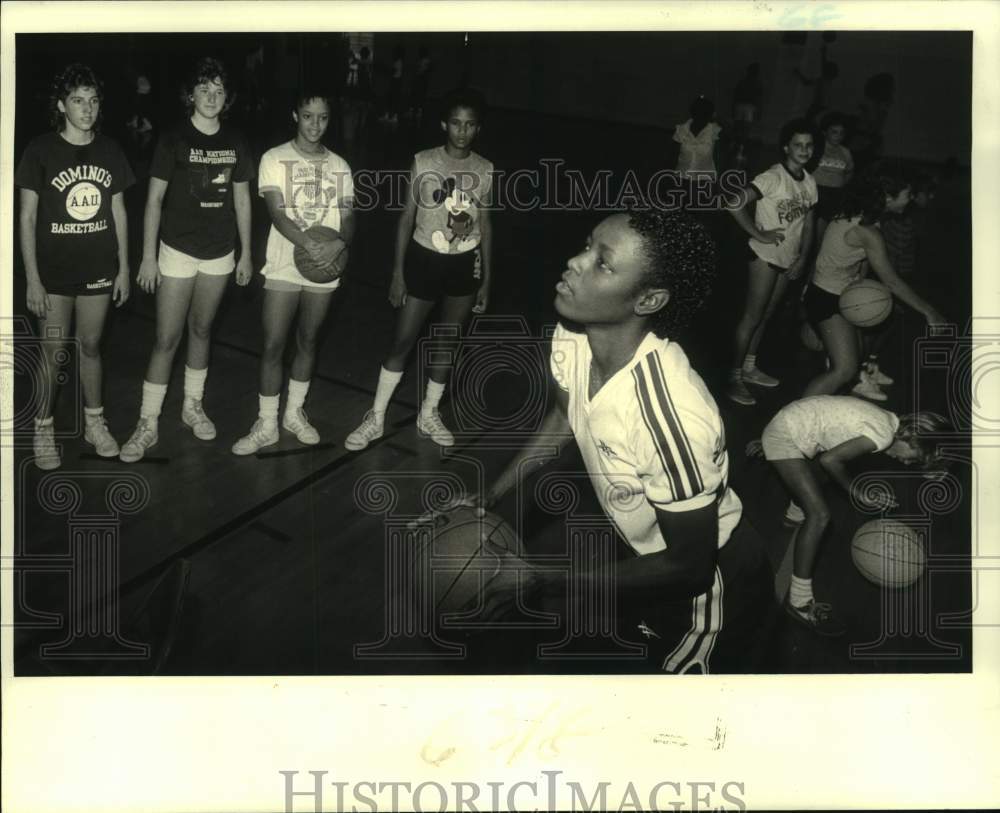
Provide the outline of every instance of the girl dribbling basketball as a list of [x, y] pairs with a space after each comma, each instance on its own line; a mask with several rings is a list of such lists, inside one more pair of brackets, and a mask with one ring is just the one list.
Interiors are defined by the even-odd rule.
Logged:
[[[148, 293], [156, 293], [156, 337], [143, 384], [140, 417], [135, 430], [122, 449], [120, 457], [123, 462], [136, 462], [158, 441], [158, 420], [167, 389], [175, 353], [186, 328], [188, 341], [181, 420], [201, 440], [213, 440], [217, 429], [202, 409], [202, 401], [209, 363], [211, 326], [234, 267], [238, 285], [248, 284], [252, 271], [250, 248], [251, 207], [249, 186], [254, 170], [250, 150], [242, 134], [220, 120], [233, 99], [224, 65], [214, 58], [198, 59], [187, 77], [182, 98], [190, 117], [167, 133], [157, 143], [152, 161], [144, 222], [143, 258], [138, 276], [139, 286]], [[238, 232], [241, 246], [240, 258], [235, 261], [234, 240]]]
[[794, 540], [793, 565], [790, 589], [785, 599], [785, 609], [794, 619], [820, 634], [833, 637], [844, 633], [845, 628], [829, 603], [815, 601], [812, 579], [822, 538], [831, 521], [831, 511], [810, 461], [815, 459], [834, 482], [861, 503], [874, 508], [883, 507], [853, 488], [846, 464], [867, 454], [882, 452], [901, 463], [931, 469], [939, 466], [942, 456], [935, 436], [950, 430], [944, 417], [930, 411], [899, 416], [854, 397], [824, 395], [795, 401], [781, 409], [765, 428], [760, 441], [752, 441], [746, 449], [749, 456], [764, 458], [772, 463], [793, 500], [786, 514], [788, 521], [802, 524]]
[[[896, 297], [922, 314], [930, 325], [944, 324], [946, 320], [932, 305], [918, 295], [893, 269], [877, 224], [883, 214], [903, 212], [910, 200], [910, 182], [899, 165], [882, 163], [873, 166], [849, 186], [841, 210], [828, 226], [817, 258], [815, 272], [803, 299], [807, 317], [822, 341], [830, 359], [830, 368], [810, 381], [804, 392], [805, 396], [832, 394], [855, 379], [859, 375], [861, 355], [861, 331], [842, 316], [839, 309], [839, 297], [846, 287], [864, 276], [869, 266]], [[877, 396], [880, 391], [872, 387], [864, 373], [855, 393], [867, 397]]]
[[50, 471], [62, 465], [56, 445], [52, 413], [56, 393], [58, 364], [74, 322], [85, 417], [84, 439], [102, 457], [118, 456], [119, 448], [103, 418], [101, 340], [110, 302], [121, 307], [130, 293], [127, 240], [127, 219], [122, 194], [135, 180], [119, 144], [98, 132], [103, 85], [90, 68], [75, 62], [54, 77], [50, 94], [50, 114], [55, 131], [34, 139], [25, 150], [14, 176], [20, 191], [19, 235], [27, 282], [27, 307], [38, 319], [42, 341], [43, 379], [34, 426], [33, 455], [37, 467]]

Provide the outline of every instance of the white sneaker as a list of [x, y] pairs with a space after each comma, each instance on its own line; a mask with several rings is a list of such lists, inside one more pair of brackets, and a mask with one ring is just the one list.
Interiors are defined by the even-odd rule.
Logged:
[[54, 424], [50, 423], [41, 427], [36, 420], [33, 441], [34, 462], [38, 468], [44, 470], [53, 470], [60, 467], [61, 459], [54, 440]]
[[242, 456], [254, 454], [262, 448], [276, 444], [279, 439], [279, 434], [276, 420], [267, 420], [259, 418], [253, 425], [249, 434], [236, 441], [232, 447], [232, 452], [237, 455]]
[[344, 442], [345, 448], [351, 451], [358, 451], [367, 447], [372, 441], [382, 437], [384, 433], [384, 417], [370, 409], [365, 415], [361, 424], [358, 428], [348, 435]]
[[449, 447], [454, 445], [455, 441], [454, 436], [443, 423], [437, 409], [433, 409], [429, 414], [425, 414], [421, 410], [417, 420], [417, 427], [420, 434], [427, 437], [442, 447]]
[[96, 453], [101, 457], [110, 458], [118, 456], [120, 450], [118, 444], [108, 430], [105, 420], [102, 416], [96, 420], [86, 421], [84, 439], [87, 443], [95, 447]]
[[805, 521], [805, 516], [804, 512], [794, 501], [790, 501], [788, 505], [784, 517], [786, 523], [797, 525]]
[[851, 393], [857, 396], [876, 401], [886, 401], [888, 397], [871, 378], [866, 372], [862, 371], [859, 382], [852, 388]]
[[772, 388], [777, 387], [781, 381], [765, 373], [755, 366], [749, 369], [744, 367], [742, 371], [742, 381], [764, 387]]
[[878, 386], [890, 386], [894, 384], [894, 379], [890, 377], [881, 371], [877, 363], [872, 362], [867, 367], [867, 371], [872, 382]]
[[742, 378], [731, 378], [727, 387], [726, 394], [729, 399], [739, 404], [749, 406], [756, 404], [756, 400], [743, 382]]
[[157, 422], [156, 418], [145, 418], [141, 417], [132, 435], [121, 448], [119, 459], [123, 462], [129, 463], [136, 462], [142, 458], [147, 450], [154, 446], [158, 440]]
[[215, 439], [217, 434], [215, 425], [205, 414], [200, 400], [185, 398], [183, 403], [181, 417], [183, 423], [191, 429], [196, 438], [206, 441]]
[[283, 417], [282, 423], [282, 427], [296, 435], [297, 440], [301, 443], [309, 445], [319, 444], [320, 438], [318, 431], [311, 425], [303, 409], [301, 407], [294, 410], [286, 410]]

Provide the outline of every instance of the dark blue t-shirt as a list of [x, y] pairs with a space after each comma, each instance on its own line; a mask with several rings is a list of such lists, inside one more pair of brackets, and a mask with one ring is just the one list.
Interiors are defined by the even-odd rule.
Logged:
[[213, 136], [202, 133], [188, 119], [163, 135], [157, 143], [150, 170], [151, 176], [168, 182], [161, 218], [160, 239], [172, 248], [194, 257], [207, 260], [222, 257], [233, 251], [236, 235], [236, 220], [233, 199], [233, 183], [247, 182], [254, 177], [254, 162], [248, 145], [241, 133], [225, 124]]
[[98, 133], [90, 144], [82, 145], [72, 144], [56, 133], [48, 133], [33, 140], [26, 148], [15, 173], [15, 185], [36, 192], [39, 196], [36, 232], [36, 256], [43, 285], [70, 285], [113, 276], [117, 271], [118, 244], [111, 209], [112, 197], [134, 183], [134, 176], [123, 152], [115, 141]]

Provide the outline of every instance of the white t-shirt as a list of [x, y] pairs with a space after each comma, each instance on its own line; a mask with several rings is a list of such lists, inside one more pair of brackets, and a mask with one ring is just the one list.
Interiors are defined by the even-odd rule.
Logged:
[[554, 379], [569, 394], [568, 418], [600, 503], [630, 546], [640, 555], [665, 550], [671, 543], [661, 535], [654, 508], [666, 511], [686, 511], [700, 508], [718, 500], [718, 546], [723, 547], [741, 517], [742, 507], [739, 498], [728, 485], [728, 460], [723, 423], [715, 402], [699, 375], [692, 369], [681, 347], [649, 332], [630, 361], [604, 384], [592, 401], [588, 399], [589, 374], [592, 356], [586, 334], [574, 333], [559, 325], [554, 333], [550, 361]]
[[[282, 197], [284, 214], [303, 230], [317, 224], [340, 230], [341, 224], [340, 207], [355, 197], [350, 167], [344, 159], [328, 150], [321, 156], [307, 156], [298, 151], [291, 141], [268, 150], [262, 157], [258, 175], [259, 194], [263, 197], [266, 190], [277, 191]], [[340, 285], [340, 279], [320, 284], [305, 280], [295, 268], [293, 256], [295, 246], [281, 234], [272, 223], [267, 242], [266, 261], [261, 273], [268, 277], [302, 285], [318, 286], [334, 289]]]
[[758, 257], [783, 269], [790, 267], [799, 255], [803, 227], [807, 213], [818, 201], [817, 187], [813, 179], [804, 169], [802, 180], [795, 180], [780, 162], [754, 178], [752, 184], [762, 196], [756, 203], [755, 224], [762, 231], [784, 228], [784, 240], [779, 244], [764, 244], [751, 237], [748, 245]]
[[820, 395], [806, 398], [790, 403], [777, 413], [772, 423], [778, 422], [778, 432], [793, 443], [805, 457], [810, 459], [843, 443], [861, 436], [869, 438], [876, 445], [876, 451], [883, 451], [891, 445], [899, 426], [899, 418], [894, 414], [861, 399], [849, 396]]
[[676, 126], [673, 137], [674, 141], [680, 144], [680, 149], [677, 165], [677, 171], [684, 175], [692, 173], [707, 173], [716, 174], [713, 151], [722, 128], [716, 123], [708, 122], [696, 136], [691, 131], [691, 119]]

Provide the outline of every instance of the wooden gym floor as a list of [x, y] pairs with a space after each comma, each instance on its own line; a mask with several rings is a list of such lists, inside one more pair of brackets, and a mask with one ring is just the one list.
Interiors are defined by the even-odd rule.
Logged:
[[[262, 288], [258, 274], [247, 290], [230, 286], [217, 320], [204, 406], [220, 431], [215, 442], [198, 442], [179, 421], [183, 359], [178, 358], [160, 423], [160, 442], [145, 461], [131, 466], [85, 453], [72, 368], [59, 396], [55, 425], [73, 435], [63, 438], [63, 468], [42, 473], [30, 463], [30, 339], [19, 341], [15, 390], [20, 444], [15, 453], [17, 588], [16, 674], [34, 675], [142, 672], [149, 659], [123, 659], [125, 647], [102, 634], [108, 595], [119, 594], [115, 610], [127, 629], [167, 569], [183, 560], [191, 566], [182, 609], [132, 640], [171, 648], [161, 673], [188, 675], [540, 672], [622, 672], [634, 663], [595, 659], [538, 661], [518, 634], [455, 636], [467, 646], [464, 657], [442, 659], [435, 640], [409, 641], [408, 657], [373, 646], [385, 637], [386, 517], [359, 509], [362, 490], [378, 478], [399, 488], [393, 518], [418, 512], [421, 487], [454, 476], [470, 487], [498, 472], [510, 452], [482, 425], [472, 426], [456, 448], [446, 453], [417, 436], [414, 423], [420, 385], [416, 352], [389, 412], [386, 436], [363, 453], [348, 453], [341, 444], [370, 405], [381, 359], [391, 338], [395, 316], [386, 299], [395, 216], [378, 211], [362, 213], [349, 273], [327, 320], [307, 408], [323, 442], [306, 449], [285, 432], [279, 445], [251, 458], [236, 458], [228, 449], [255, 420]], [[910, 591], [884, 592], [863, 580], [850, 562], [850, 536], [868, 518], [853, 510], [843, 495], [830, 489], [835, 524], [825, 541], [816, 576], [816, 591], [842, 611], [850, 630], [843, 639], [822, 640], [775, 613], [761, 633], [759, 672], [783, 673], [968, 671], [971, 667], [971, 577], [966, 561], [973, 543], [970, 494], [976, 477], [969, 464], [955, 465], [950, 497], [929, 495], [927, 484], [873, 459], [868, 468], [884, 467], [902, 503], [895, 515], [927, 516], [932, 572]], [[730, 338], [745, 287], [744, 244], [725, 215], [712, 217], [723, 256], [714, 298], [681, 344], [716, 395], [726, 422], [733, 484], [777, 569], [792, 534], [781, 522], [787, 496], [767, 464], [747, 462], [742, 450], [780, 406], [797, 397], [823, 357], [800, 348], [793, 304], [777, 316], [760, 354], [762, 366], [784, 379], [777, 391], [761, 392], [758, 407], [738, 407], [721, 397]], [[522, 320], [535, 338], [489, 339], [500, 346], [537, 347], [542, 326], [553, 323], [552, 286], [600, 214], [576, 211], [506, 212], [495, 214], [495, 280], [490, 312], [512, 330]], [[610, 168], [616, 181], [630, 168], [642, 179], [655, 169], [666, 136], [662, 130], [496, 111], [478, 148], [502, 169], [539, 168], [539, 158], [558, 157], [586, 173]], [[971, 312], [971, 239], [969, 175], [960, 169], [943, 178], [915, 285], [964, 331]], [[123, 443], [136, 423], [143, 373], [154, 335], [153, 298], [134, 290], [132, 300], [109, 320], [105, 344], [105, 410], [112, 433]], [[947, 413], [970, 403], [947, 388], [955, 369], [921, 362], [922, 323], [910, 312], [882, 355], [883, 367], [897, 379], [886, 407], [904, 412], [920, 406]], [[564, 547], [565, 518], [508, 498], [497, 512], [521, 526], [529, 554], [551, 553]], [[350, 156], [354, 168], [405, 168], [410, 153], [438, 141], [432, 122], [422, 133], [372, 133], [361, 156]], [[99, 584], [77, 585], [66, 562], [88, 527], [117, 540], [119, 555]], [[507, 369], [483, 381], [484, 412], [506, 426], [530, 396], [531, 376]], [[254, 267], [263, 261], [268, 222], [258, 199], [254, 214]], [[579, 457], [572, 448], [533, 478], [527, 490], [554, 471], [581, 472]], [[24, 315], [23, 271], [14, 274], [15, 313]], [[454, 400], [445, 400], [444, 417], [457, 428]], [[772, 162], [763, 148], [755, 157], [754, 172]], [[606, 146], [628, 143], [631, 163]], [[109, 513], [108, 491], [118, 489], [118, 514]], [[585, 486], [580, 512], [596, 504]], [[100, 612], [83, 599], [103, 596]], [[556, 640], [557, 631], [542, 631], [538, 640]], [[136, 223], [141, 215], [133, 199], [130, 213]]]

